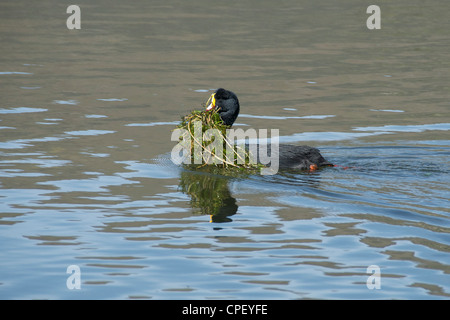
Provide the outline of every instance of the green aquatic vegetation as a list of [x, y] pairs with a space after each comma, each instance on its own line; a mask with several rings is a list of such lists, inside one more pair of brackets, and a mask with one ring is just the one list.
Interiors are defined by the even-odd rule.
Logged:
[[202, 110], [204, 111], [196, 110], [192, 111], [189, 115], [182, 117], [181, 123], [176, 127], [183, 130], [183, 134], [179, 139], [186, 142], [185, 147], [189, 148], [190, 159], [189, 163], [202, 167], [207, 165], [211, 165], [220, 168], [233, 169], [237, 171], [252, 169], [260, 169], [262, 166], [255, 161], [255, 157], [244, 146], [234, 145], [234, 141], [229, 141], [228, 136], [230, 126], [225, 125], [220, 116], [217, 108], [210, 111]]
[[195, 174], [187, 171], [182, 173], [181, 176], [180, 183], [181, 191], [189, 195], [191, 199], [190, 203], [192, 208], [197, 209], [199, 214], [204, 214], [215, 215], [219, 213], [224, 204], [231, 196], [228, 187], [228, 180], [223, 178], [219, 179], [212, 175], [201, 174]]

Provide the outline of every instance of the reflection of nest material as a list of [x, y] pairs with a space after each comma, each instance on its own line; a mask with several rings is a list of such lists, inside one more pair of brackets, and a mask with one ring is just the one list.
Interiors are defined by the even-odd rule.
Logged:
[[185, 171], [181, 173], [180, 185], [181, 191], [187, 194], [191, 197], [190, 203], [193, 209], [198, 209], [198, 214], [208, 214], [212, 216], [213, 221], [222, 222], [227, 220], [227, 216], [235, 214], [237, 210], [236, 200], [232, 196], [228, 187], [228, 179], [206, 173]]
[[[189, 134], [190, 146], [191, 163], [197, 163], [194, 158], [201, 154], [202, 166], [209, 164], [213, 164], [218, 167], [223, 167], [227, 168], [231, 167], [246, 168], [260, 168], [260, 165], [249, 159], [254, 159], [247, 149], [238, 146], [234, 146], [234, 141], [227, 140], [227, 130], [231, 127], [224, 124], [217, 109], [210, 111], [202, 111], [194, 110], [188, 115], [183, 117], [181, 122], [177, 128], [186, 129], [186, 134]], [[222, 150], [216, 150], [214, 147], [215, 135], [218, 135], [223, 143], [221, 146], [217, 146]], [[196, 124], [201, 127], [201, 132], [195, 132]], [[209, 131], [209, 129], [214, 129]]]

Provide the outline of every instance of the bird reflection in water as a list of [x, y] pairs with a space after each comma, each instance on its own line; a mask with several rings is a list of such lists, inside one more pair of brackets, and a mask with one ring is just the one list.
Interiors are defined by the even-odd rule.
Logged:
[[233, 220], [229, 217], [237, 213], [238, 207], [236, 203], [236, 199], [232, 196], [228, 185], [230, 178], [226, 176], [218, 175], [210, 172], [206, 166], [203, 170], [198, 170], [193, 171], [189, 170], [183, 170], [181, 174], [179, 187], [182, 192], [190, 196], [190, 202], [195, 214], [206, 215], [210, 215], [210, 222], [220, 223], [225, 222], [230, 222]]

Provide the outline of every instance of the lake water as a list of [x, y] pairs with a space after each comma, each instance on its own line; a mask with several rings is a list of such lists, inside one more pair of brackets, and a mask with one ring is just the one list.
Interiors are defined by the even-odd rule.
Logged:
[[[381, 1], [381, 30], [369, 30], [366, 26], [368, 4], [360, 1], [248, 1], [232, 2], [188, 1], [76, 1], [81, 9], [81, 30], [66, 28], [68, 1], [32, 1], [0, 2], [0, 299], [448, 299], [450, 295], [450, 36], [450, 1]], [[241, 113], [235, 127], [280, 130], [280, 142], [318, 146], [325, 158], [339, 166], [314, 172], [281, 172], [274, 176], [236, 175], [183, 168], [170, 162], [171, 133], [182, 116], [201, 106], [218, 86], [234, 91], [240, 99]], [[82, 288], [69, 289], [71, 281], [79, 274]], [[67, 274], [67, 268], [75, 264], [81, 273]]]

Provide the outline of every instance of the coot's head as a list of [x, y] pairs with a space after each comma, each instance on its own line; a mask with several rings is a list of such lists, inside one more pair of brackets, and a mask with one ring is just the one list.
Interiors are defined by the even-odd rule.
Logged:
[[225, 124], [231, 126], [235, 121], [239, 113], [239, 108], [240, 108], [238, 99], [236, 95], [232, 92], [219, 87], [211, 96], [208, 101], [206, 110], [211, 110], [217, 108], [219, 114], [221, 118]]

